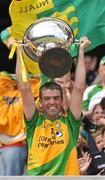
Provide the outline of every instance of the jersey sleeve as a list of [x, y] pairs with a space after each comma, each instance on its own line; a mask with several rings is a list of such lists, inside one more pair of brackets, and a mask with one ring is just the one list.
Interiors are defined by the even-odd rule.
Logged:
[[38, 111], [37, 109], [34, 113], [32, 118], [30, 119], [32, 120], [28, 120], [25, 115], [24, 113], [24, 120], [27, 132], [27, 134], [30, 138], [31, 135], [32, 137], [36, 126], [36, 124], [38, 117]]

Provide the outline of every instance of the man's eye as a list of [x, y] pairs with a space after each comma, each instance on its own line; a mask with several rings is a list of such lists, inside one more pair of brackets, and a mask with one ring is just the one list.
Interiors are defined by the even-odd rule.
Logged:
[[56, 100], [59, 100], [60, 98], [61, 97], [57, 96], [53, 98]]
[[47, 101], [49, 100], [49, 97], [47, 97], [43, 98]]

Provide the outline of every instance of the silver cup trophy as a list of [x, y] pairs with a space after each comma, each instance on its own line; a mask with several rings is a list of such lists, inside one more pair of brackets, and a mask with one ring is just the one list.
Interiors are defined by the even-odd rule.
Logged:
[[[64, 75], [71, 70], [72, 64], [72, 58], [70, 54], [70, 44], [74, 42], [74, 34], [72, 29], [67, 23], [60, 19], [51, 17], [47, 17], [36, 21], [28, 27], [24, 34], [24, 37], [25, 37], [30, 41], [33, 48], [33, 52], [28, 46], [23, 46], [24, 50], [28, 57], [29, 57], [34, 61], [38, 62], [39, 63], [39, 67], [42, 73], [43, 73], [49, 77], [51, 78], [55, 78], [60, 77]], [[23, 39], [23, 43], [25, 43], [24, 40], [24, 38]]]

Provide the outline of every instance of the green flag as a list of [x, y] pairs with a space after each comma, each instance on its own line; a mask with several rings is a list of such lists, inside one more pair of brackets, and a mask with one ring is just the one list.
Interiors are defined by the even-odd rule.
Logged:
[[77, 40], [78, 39], [82, 36], [87, 35], [88, 37], [91, 41], [92, 42], [88, 49], [89, 50], [90, 50], [100, 45], [105, 44], [105, 0], [73, 0], [76, 11], [77, 16], [79, 21], [78, 22], [78, 34], [76, 36]]

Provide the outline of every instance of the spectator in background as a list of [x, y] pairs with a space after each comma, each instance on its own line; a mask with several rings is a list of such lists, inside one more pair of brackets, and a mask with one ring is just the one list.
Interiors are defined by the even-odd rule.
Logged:
[[89, 131], [91, 131], [91, 133], [95, 131], [97, 127], [104, 125], [103, 126], [105, 125], [105, 98], [102, 98], [101, 102], [95, 105], [92, 112], [91, 116], [89, 120], [90, 120]]
[[[80, 133], [77, 145], [78, 154], [78, 158], [80, 169], [81, 175], [104, 175], [105, 171], [104, 172], [105, 164], [105, 158], [104, 147], [103, 136], [105, 128], [104, 127], [104, 130], [102, 126], [97, 129], [93, 134], [94, 135], [90, 137], [95, 139], [94, 140], [95, 145], [94, 144], [93, 144], [89, 145], [88, 140], [88, 133], [84, 132], [85, 130], [82, 125], [80, 129]], [[94, 145], [94, 147], [92, 147], [93, 145]]]
[[22, 107], [22, 103], [19, 90], [15, 78], [14, 80], [14, 76], [6, 73], [7, 72], [0, 72], [0, 119], [0, 151], [1, 165], [2, 169], [0, 169], [0, 175], [3, 176], [8, 176], [23, 175], [24, 169], [26, 165], [27, 154], [26, 135], [25, 124], [24, 126]]
[[[96, 78], [97, 78], [97, 73], [98, 75], [96, 67], [97, 65], [97, 60], [96, 56], [93, 56], [85, 53], [85, 59], [86, 73], [86, 85], [87, 87], [93, 84]], [[76, 66], [77, 60], [77, 58], [74, 58], [74, 63]]]
[[[91, 116], [91, 119], [88, 119], [88, 134], [87, 132], [88, 137], [88, 141], [89, 148], [91, 153], [92, 160], [88, 169], [87, 172], [88, 175], [104, 175], [105, 171], [104, 172], [105, 165], [105, 161], [104, 144], [104, 140], [103, 142], [104, 136], [104, 130], [103, 130], [105, 126], [105, 110], [104, 112], [105, 106], [105, 98], [103, 98], [100, 103], [96, 104], [93, 109]], [[87, 124], [87, 119], [85, 123]]]
[[95, 151], [91, 153], [92, 159], [92, 160], [87, 172], [89, 172], [86, 174], [91, 175], [105, 175], [105, 152], [103, 151], [104, 145], [102, 134], [103, 128], [101, 125], [93, 134], [94, 139], [96, 144], [96, 151]]
[[100, 153], [104, 147], [104, 144], [102, 136], [103, 127], [101, 125], [100, 128], [99, 126], [93, 134], [94, 139], [96, 144], [96, 146]]
[[93, 110], [92, 115], [92, 121], [96, 126], [105, 125], [105, 113], [102, 108], [101, 103], [97, 104], [96, 104]]
[[96, 56], [90, 56], [92, 55], [85, 54], [85, 62], [87, 73], [86, 77], [86, 81], [87, 87], [93, 84], [95, 80], [97, 77], [97, 75], [98, 73], [96, 68], [97, 64], [97, 60]]
[[83, 100], [83, 114], [86, 116], [90, 115], [92, 112], [93, 108], [96, 104], [101, 102], [102, 99], [105, 95], [105, 55], [101, 60], [99, 66], [99, 70], [98, 70], [100, 78], [101, 78], [101, 81], [97, 84], [96, 85], [92, 85], [87, 88], [86, 89], [84, 93]]

